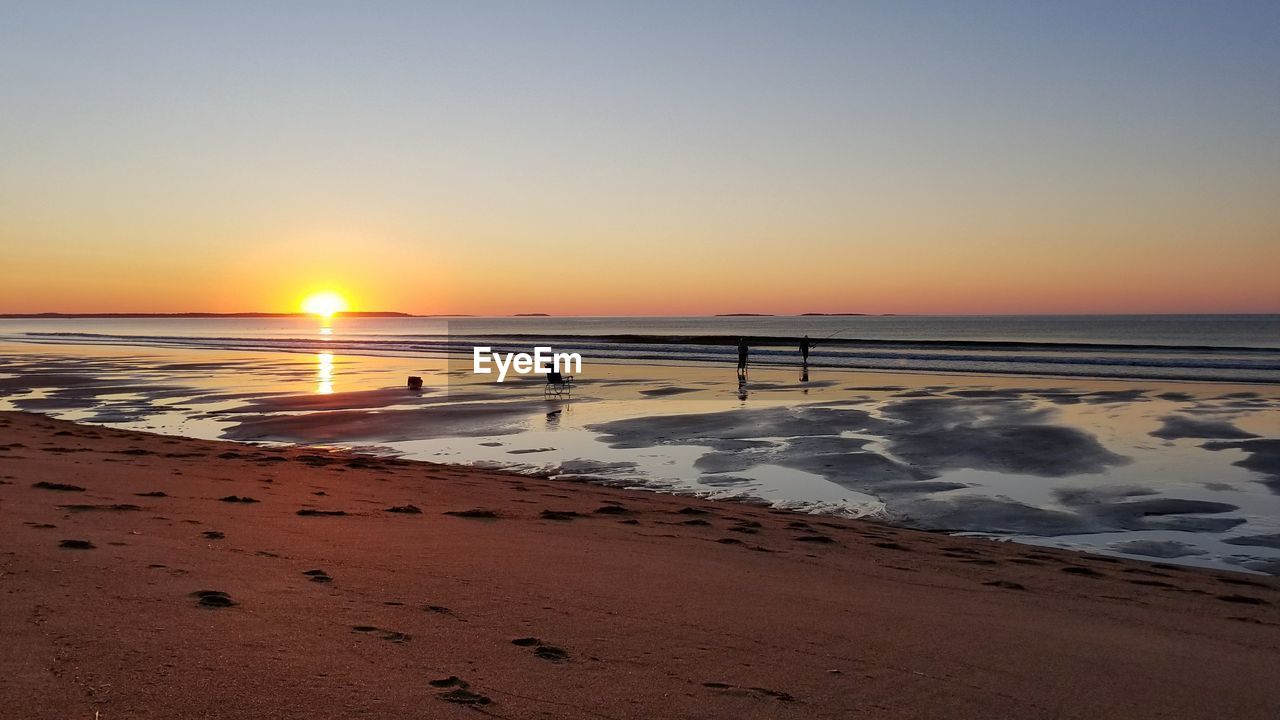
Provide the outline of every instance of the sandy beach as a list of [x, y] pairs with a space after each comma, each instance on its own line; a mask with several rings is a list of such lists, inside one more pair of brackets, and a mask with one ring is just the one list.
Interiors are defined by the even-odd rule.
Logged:
[[29, 414], [0, 413], [0, 674], [0, 697], [11, 716], [25, 718], [466, 717], [475, 712], [506, 718], [796, 717], [957, 718], [1275, 718], [1280, 702], [1273, 672], [1280, 659], [1280, 586], [1274, 578], [1125, 560], [888, 527], [880, 524], [465, 468], [306, 449], [271, 449], [78, 425]]

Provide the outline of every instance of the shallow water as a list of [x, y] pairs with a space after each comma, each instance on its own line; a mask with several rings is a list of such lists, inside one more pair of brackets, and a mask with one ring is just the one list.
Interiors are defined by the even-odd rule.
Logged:
[[[909, 525], [1194, 564], [1280, 572], [1280, 391], [1275, 385], [893, 373], [811, 368], [805, 381], [794, 367], [759, 367], [741, 387], [730, 368], [631, 362], [589, 363], [571, 399], [543, 400], [541, 382], [483, 383], [442, 358], [350, 356], [337, 352], [299, 353], [0, 342], [0, 407], [49, 413], [60, 418], [205, 438], [342, 445], [430, 460], [502, 467], [550, 475], [583, 476], [620, 485], [759, 501], [790, 508], [878, 517]], [[407, 374], [426, 378], [422, 394], [401, 388]]]

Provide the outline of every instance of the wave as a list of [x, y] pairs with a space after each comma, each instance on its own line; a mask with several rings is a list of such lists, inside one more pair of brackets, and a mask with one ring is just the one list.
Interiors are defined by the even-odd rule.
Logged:
[[[1280, 348], [1106, 343], [818, 338], [808, 366], [812, 368], [830, 368], [936, 372], [1019, 374], [1280, 383]], [[582, 354], [585, 363], [640, 361], [667, 364], [733, 363], [739, 337], [724, 335], [567, 334], [359, 335], [292, 337], [251, 336], [139, 335], [81, 332], [29, 332], [9, 337], [29, 342], [119, 345], [249, 351], [300, 352], [338, 352], [355, 355], [394, 356], [469, 357], [474, 346], [486, 346], [501, 352], [529, 351], [534, 344]], [[800, 337], [763, 336], [747, 338], [753, 365], [798, 366]]]

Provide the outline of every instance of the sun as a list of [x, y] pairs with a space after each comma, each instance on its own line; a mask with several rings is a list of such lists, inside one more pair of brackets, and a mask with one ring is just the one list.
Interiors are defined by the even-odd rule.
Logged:
[[348, 303], [342, 296], [334, 292], [325, 291], [312, 294], [305, 298], [301, 305], [302, 310], [307, 313], [317, 315], [327, 319], [339, 312], [345, 312], [348, 308]]

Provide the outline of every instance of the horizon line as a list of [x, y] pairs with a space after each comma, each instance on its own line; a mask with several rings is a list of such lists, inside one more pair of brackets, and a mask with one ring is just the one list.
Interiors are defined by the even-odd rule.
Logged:
[[[903, 313], [825, 312], [779, 313], [742, 312], [726, 313], [658, 314], [559, 314], [535, 312], [496, 314], [443, 313], [420, 314], [397, 311], [345, 311], [334, 313], [332, 317], [367, 318], [635, 318], [732, 318], [765, 317], [793, 318], [804, 317], [1110, 317], [1133, 316], [1257, 316], [1280, 315], [1280, 310], [1272, 311], [1233, 311], [1193, 312], [1182, 311], [1148, 312], [1117, 311], [1113, 312], [965, 313]], [[0, 313], [0, 319], [152, 319], [175, 318], [206, 319], [233, 318], [307, 318], [316, 317], [315, 313], [258, 311], [226, 312], [188, 311], [172, 312], [50, 312]]]

